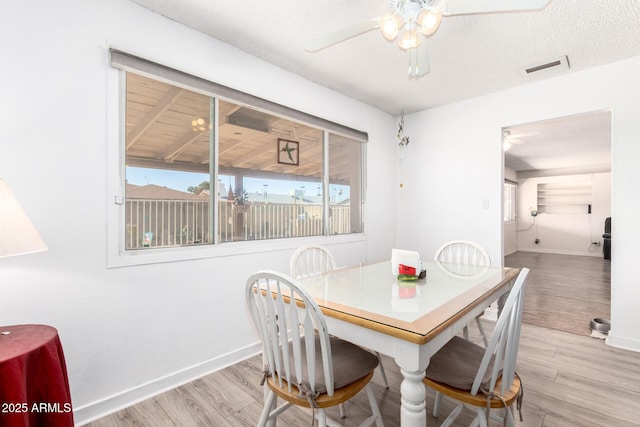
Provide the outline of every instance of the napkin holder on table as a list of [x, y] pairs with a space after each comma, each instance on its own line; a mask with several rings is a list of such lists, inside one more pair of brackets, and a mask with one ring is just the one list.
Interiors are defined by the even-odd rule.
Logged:
[[419, 252], [414, 251], [397, 249], [393, 248], [391, 260], [392, 268], [392, 274], [402, 280], [417, 280], [418, 276], [420, 275], [422, 263]]

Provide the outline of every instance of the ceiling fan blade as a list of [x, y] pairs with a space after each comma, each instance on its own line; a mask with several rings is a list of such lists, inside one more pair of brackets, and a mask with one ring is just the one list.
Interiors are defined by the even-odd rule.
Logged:
[[369, 21], [358, 24], [315, 38], [309, 41], [305, 45], [305, 50], [309, 52], [316, 52], [333, 45], [370, 31], [380, 27], [381, 19], [382, 18], [378, 17]]
[[446, 4], [446, 15], [474, 14], [492, 12], [499, 12], [542, 9], [552, 0], [521, 0], [517, 1], [511, 0], [449, 0]]

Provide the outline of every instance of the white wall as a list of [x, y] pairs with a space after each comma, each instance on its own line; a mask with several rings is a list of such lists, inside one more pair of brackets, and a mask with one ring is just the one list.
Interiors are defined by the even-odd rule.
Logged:
[[[640, 235], [640, 221], [636, 220], [640, 205], [640, 197], [634, 197], [640, 185], [638, 166], [640, 159], [640, 121], [638, 117], [640, 93], [640, 56], [620, 62], [538, 82], [406, 116], [404, 130], [411, 138], [410, 155], [405, 156], [404, 178], [405, 186], [398, 198], [397, 222], [398, 246], [419, 250], [426, 257], [430, 257], [443, 241], [458, 238], [474, 239], [487, 248], [492, 260], [501, 259], [503, 242], [500, 206], [502, 183], [501, 127], [593, 111], [612, 110], [612, 116], [612, 258], [612, 327], [607, 343], [640, 351], [640, 313], [640, 288], [637, 277], [637, 240]], [[488, 201], [489, 209], [483, 209], [482, 201]]]
[[[602, 235], [604, 231], [604, 221], [606, 217], [611, 216], [611, 173], [596, 173], [585, 175], [551, 176], [522, 179], [518, 180], [519, 207], [518, 212], [519, 221], [518, 228], [518, 250], [549, 253], [590, 256], [603, 256], [602, 249]], [[579, 183], [588, 182], [592, 185], [592, 210], [590, 215], [585, 211], [581, 213], [539, 213], [534, 219], [530, 214], [530, 208], [537, 209], [537, 184], [556, 183], [567, 184], [575, 182]], [[599, 241], [600, 247], [591, 244]], [[539, 243], [534, 243], [537, 238]]]
[[494, 263], [499, 263], [502, 257], [502, 216], [503, 168], [500, 127], [487, 126], [482, 112], [483, 104], [478, 100], [472, 100], [405, 116], [404, 134], [411, 136], [412, 144], [406, 148], [404, 163], [404, 188], [400, 191], [397, 217], [398, 246], [419, 251], [424, 259], [431, 259], [441, 244], [448, 240], [463, 239], [475, 241], [484, 246]]
[[43, 323], [57, 327], [64, 347], [77, 423], [81, 423], [203, 373], [216, 369], [255, 352], [257, 339], [249, 325], [244, 308], [243, 290], [246, 278], [257, 269], [268, 268], [287, 272], [289, 257], [300, 241], [275, 242], [259, 253], [123, 268], [106, 269], [107, 209], [114, 199], [107, 189], [107, 145], [118, 143], [118, 129], [111, 110], [117, 95], [118, 72], [108, 65], [108, 48], [112, 46], [155, 61], [369, 133], [367, 150], [366, 239], [328, 239], [321, 241], [332, 249], [340, 265], [387, 258], [394, 241], [395, 212], [389, 201], [395, 197], [395, 182], [379, 169], [395, 173], [394, 153], [395, 118], [300, 78], [124, 0], [69, 0], [55, 1], [0, 1], [0, 45], [4, 60], [0, 73], [3, 94], [0, 98], [0, 172], [22, 204], [50, 249], [45, 253], [0, 260], [0, 311], [2, 324]]

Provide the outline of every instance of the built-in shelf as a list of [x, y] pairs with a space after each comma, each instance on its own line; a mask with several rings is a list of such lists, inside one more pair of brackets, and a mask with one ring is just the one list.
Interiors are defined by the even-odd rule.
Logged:
[[592, 187], [591, 182], [558, 182], [556, 183], [541, 183], [537, 185], [537, 204], [539, 213], [566, 214], [586, 214], [590, 213], [592, 201]]

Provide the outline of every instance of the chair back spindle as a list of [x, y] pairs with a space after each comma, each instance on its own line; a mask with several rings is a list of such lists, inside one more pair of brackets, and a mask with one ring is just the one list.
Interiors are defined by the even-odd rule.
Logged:
[[336, 268], [336, 262], [332, 254], [324, 247], [316, 245], [304, 245], [297, 249], [291, 257], [290, 266], [290, 275], [297, 279], [304, 278], [319, 274], [323, 274]]
[[[317, 371], [324, 376], [328, 396], [333, 394], [333, 370], [329, 335], [325, 321], [316, 302], [311, 298], [294, 281], [276, 273], [262, 271], [251, 276], [246, 291], [246, 299], [251, 315], [252, 320], [261, 337], [263, 344], [263, 356], [267, 373], [277, 380], [281, 388], [286, 382], [291, 393], [291, 386], [305, 384], [302, 388], [310, 387], [303, 392], [313, 396], [315, 392]], [[322, 355], [322, 366], [316, 366], [316, 353], [319, 349]], [[298, 384], [292, 384], [291, 378], [296, 378]]]
[[497, 382], [501, 377], [501, 394], [506, 395], [515, 377], [516, 364], [522, 321], [522, 312], [524, 301], [524, 286], [529, 270], [523, 267], [506, 301], [502, 312], [497, 322], [472, 386], [470, 394], [477, 394], [488, 370], [491, 369], [491, 378], [488, 386], [488, 390], [494, 390]]
[[490, 258], [486, 251], [480, 246], [473, 242], [465, 240], [456, 240], [445, 243], [435, 254], [434, 260], [447, 271], [457, 276], [472, 276], [481, 273], [491, 266]]

